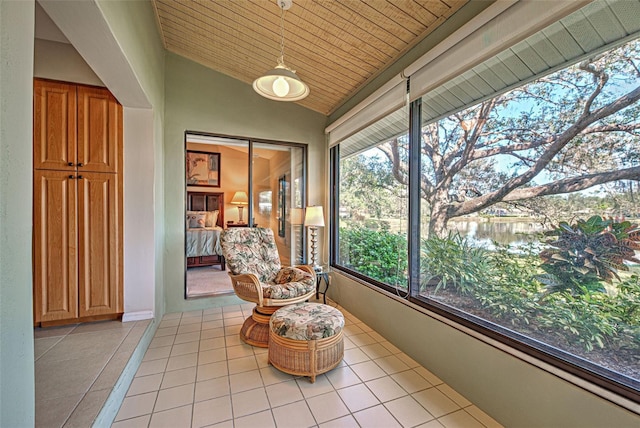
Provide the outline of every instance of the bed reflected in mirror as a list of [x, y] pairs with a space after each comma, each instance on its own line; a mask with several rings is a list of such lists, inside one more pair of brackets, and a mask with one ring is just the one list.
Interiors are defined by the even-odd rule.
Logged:
[[237, 222], [237, 206], [232, 204], [233, 195], [239, 191], [248, 191], [248, 148], [249, 144], [246, 140], [187, 134], [185, 144], [185, 263], [186, 267], [185, 280], [185, 298], [191, 298], [234, 293], [227, 271], [220, 244], [220, 236], [228, 221]]
[[228, 278], [225, 272], [226, 268], [220, 245], [220, 235], [223, 230], [224, 222], [224, 192], [213, 192], [187, 191], [186, 232], [187, 295], [189, 297], [212, 294], [227, 293], [232, 292]]

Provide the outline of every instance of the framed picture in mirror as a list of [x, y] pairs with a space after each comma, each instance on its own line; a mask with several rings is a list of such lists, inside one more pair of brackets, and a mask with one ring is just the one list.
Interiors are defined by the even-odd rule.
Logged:
[[277, 203], [278, 211], [278, 236], [285, 237], [286, 217], [286, 176], [282, 175], [278, 181], [278, 199]]
[[186, 182], [188, 186], [199, 186], [220, 187], [220, 153], [215, 153], [196, 151], [186, 151]]

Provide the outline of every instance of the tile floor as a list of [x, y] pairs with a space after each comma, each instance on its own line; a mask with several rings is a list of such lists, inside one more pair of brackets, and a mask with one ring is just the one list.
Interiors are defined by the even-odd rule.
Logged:
[[144, 321], [123, 323], [119, 321], [104, 321], [95, 323], [77, 324], [65, 326], [34, 329], [35, 375], [36, 427], [90, 427], [108, 397], [144, 333], [150, 321]]
[[306, 378], [285, 374], [268, 365], [266, 349], [254, 348], [241, 342], [238, 333], [243, 321], [250, 314], [253, 304], [247, 304], [165, 315], [151, 343], [113, 423], [113, 428], [136, 427], [296, 427], [448, 427], [499, 427], [497, 422], [363, 323], [341, 308], [345, 316], [345, 353], [343, 362], [332, 371], [318, 377], [314, 385]]

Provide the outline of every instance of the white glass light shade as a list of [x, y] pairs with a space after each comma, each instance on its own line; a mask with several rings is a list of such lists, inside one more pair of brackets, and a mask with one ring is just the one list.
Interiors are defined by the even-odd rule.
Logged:
[[285, 78], [279, 75], [273, 83], [273, 90], [277, 97], [284, 97], [289, 94], [290, 87]]
[[308, 226], [323, 227], [325, 226], [322, 206], [310, 206], [306, 208], [304, 226]]
[[297, 101], [306, 97], [309, 93], [309, 89], [307, 85], [299, 79], [295, 72], [280, 64], [273, 69], [268, 71], [262, 76], [256, 79], [253, 83], [253, 88], [257, 93], [266, 98], [279, 101]]

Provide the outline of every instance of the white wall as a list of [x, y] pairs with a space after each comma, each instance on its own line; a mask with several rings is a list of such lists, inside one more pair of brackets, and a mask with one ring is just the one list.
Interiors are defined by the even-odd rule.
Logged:
[[103, 83], [74, 48], [71, 44], [39, 39], [35, 39], [34, 70], [34, 77], [71, 82], [104, 87]]
[[0, 427], [33, 426], [35, 410], [33, 321], [31, 253], [32, 173], [32, 126], [34, 5], [33, 1], [0, 1], [0, 330]]
[[155, 219], [153, 214], [154, 198], [153, 192], [155, 175], [153, 161], [154, 157], [153, 142], [153, 112], [149, 109], [124, 108], [123, 116], [124, 126], [124, 219], [124, 310], [123, 321], [152, 318], [154, 311], [155, 279], [155, 258], [152, 250], [154, 241]]

